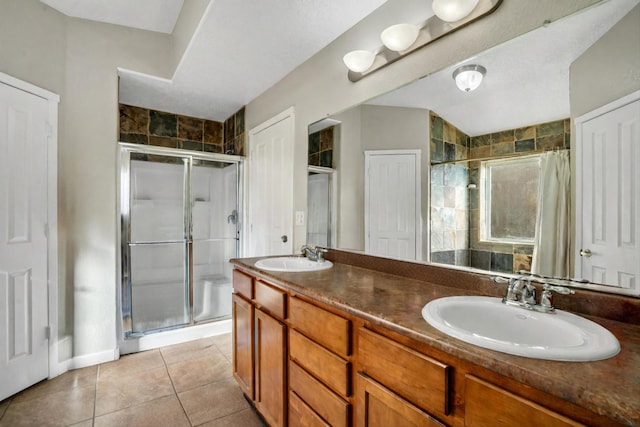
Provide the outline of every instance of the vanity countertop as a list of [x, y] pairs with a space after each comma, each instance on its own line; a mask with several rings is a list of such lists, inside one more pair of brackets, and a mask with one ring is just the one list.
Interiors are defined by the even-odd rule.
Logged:
[[237, 267], [303, 295], [307, 296], [382, 326], [447, 353], [460, 359], [476, 364], [626, 425], [640, 425], [640, 325], [581, 314], [609, 329], [618, 339], [621, 345], [621, 352], [613, 358], [592, 362], [559, 362], [519, 357], [471, 345], [442, 333], [427, 323], [420, 314], [423, 306], [433, 299], [450, 296], [488, 294], [481, 291], [441, 285], [443, 278], [425, 275], [422, 280], [360, 267], [334, 261], [334, 267], [327, 270], [299, 273], [273, 272], [257, 269], [254, 264], [259, 258], [243, 258], [230, 261]]

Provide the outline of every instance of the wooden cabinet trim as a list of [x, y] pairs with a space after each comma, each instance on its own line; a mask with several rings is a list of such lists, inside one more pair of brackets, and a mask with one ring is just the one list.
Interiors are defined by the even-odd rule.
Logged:
[[287, 411], [287, 332], [286, 325], [259, 309], [255, 309], [255, 334], [256, 339], [255, 358], [255, 404], [265, 418], [272, 427], [286, 427]]
[[289, 322], [291, 327], [301, 332], [306, 336], [345, 359], [347, 359], [351, 353], [351, 321], [294, 296], [290, 297], [289, 318]]
[[539, 426], [552, 427], [575, 427], [584, 425], [546, 408], [534, 402], [519, 396], [472, 375], [465, 375], [465, 427], [485, 427], [517, 425], [521, 427], [535, 427]]
[[[446, 427], [446, 426], [426, 412], [396, 394], [371, 378], [358, 372], [357, 381], [356, 427], [367, 427], [372, 424], [379, 425], [440, 427]], [[376, 417], [375, 424], [371, 420]]]
[[289, 427], [331, 427], [331, 425], [326, 422], [295, 393], [292, 390], [289, 394]]
[[[446, 415], [450, 413], [449, 401], [450, 387], [450, 366], [369, 330], [361, 327], [358, 331], [358, 370], [363, 371], [369, 376], [430, 413]], [[417, 377], [421, 381], [416, 381]]]
[[232, 280], [234, 292], [239, 294], [249, 300], [253, 300], [254, 296], [253, 287], [253, 277], [246, 274], [234, 268]]
[[296, 362], [333, 390], [346, 398], [351, 395], [350, 378], [350, 363], [314, 342], [295, 330], [290, 329], [289, 352], [290, 358]]
[[286, 319], [286, 309], [287, 293], [270, 285], [262, 280], [256, 280], [254, 288], [254, 299], [259, 308], [269, 312], [271, 314], [281, 319]]
[[347, 427], [350, 425], [351, 413], [351, 405], [332, 391], [293, 361], [289, 361], [289, 379], [290, 389], [294, 392], [309, 406], [328, 423], [332, 426], [337, 427]]
[[232, 356], [233, 364], [233, 375], [244, 393], [253, 400], [254, 398], [254, 352], [253, 327], [254, 317], [253, 308], [252, 304], [237, 294], [232, 294], [233, 340], [233, 352]]

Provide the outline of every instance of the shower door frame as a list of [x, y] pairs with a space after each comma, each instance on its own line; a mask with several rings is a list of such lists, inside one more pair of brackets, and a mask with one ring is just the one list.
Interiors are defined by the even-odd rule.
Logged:
[[[118, 279], [117, 294], [118, 302], [117, 306], [118, 314], [118, 334], [121, 339], [135, 339], [149, 334], [182, 328], [195, 325], [194, 317], [192, 248], [193, 244], [193, 222], [191, 216], [192, 205], [191, 184], [191, 178], [194, 160], [212, 161], [237, 165], [236, 198], [238, 224], [236, 226], [236, 257], [240, 255], [241, 247], [240, 240], [242, 223], [243, 201], [244, 158], [240, 156], [214, 153], [199, 152], [181, 149], [150, 146], [129, 143], [119, 142], [118, 168], [120, 172], [118, 176], [118, 199], [119, 225], [117, 229], [118, 247]], [[184, 227], [187, 234], [185, 248], [185, 280], [188, 284], [188, 299], [189, 322], [185, 324], [164, 327], [140, 333], [132, 331], [133, 324], [131, 307], [124, 309], [126, 295], [132, 296], [131, 269], [131, 250], [130, 243], [131, 231], [130, 202], [131, 190], [130, 186], [131, 178], [131, 157], [132, 153], [171, 157], [186, 160], [183, 196], [188, 202], [184, 204]], [[219, 319], [213, 319], [209, 321], [196, 322], [200, 324], [214, 322]], [[127, 304], [131, 304], [130, 298]]]

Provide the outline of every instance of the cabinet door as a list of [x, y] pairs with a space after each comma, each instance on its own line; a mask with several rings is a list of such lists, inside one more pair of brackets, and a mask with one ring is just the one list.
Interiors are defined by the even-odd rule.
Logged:
[[256, 308], [255, 313], [256, 353], [256, 381], [255, 404], [271, 427], [281, 427], [286, 426], [286, 392], [287, 388], [286, 379], [286, 335], [287, 331], [286, 326], [274, 318]]
[[233, 375], [243, 391], [249, 398], [254, 399], [254, 368], [253, 327], [254, 317], [253, 313], [254, 309], [251, 303], [236, 294], [232, 294], [232, 301], [233, 331]]
[[575, 427], [583, 425], [537, 404], [529, 400], [513, 394], [497, 386], [470, 375], [465, 376], [465, 425], [469, 427], [494, 427], [503, 426], [536, 427], [540, 426], [551, 427]]
[[358, 374], [357, 382], [356, 427], [387, 427], [391, 426], [398, 427], [444, 427], [444, 425], [428, 414], [380, 384], [362, 374]]

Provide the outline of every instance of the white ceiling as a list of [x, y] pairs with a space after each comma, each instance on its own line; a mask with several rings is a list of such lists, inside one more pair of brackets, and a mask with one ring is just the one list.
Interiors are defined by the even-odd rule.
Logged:
[[[334, 0], [211, 0], [191, 41], [172, 79], [163, 79], [129, 70], [120, 69], [120, 102], [127, 104], [222, 121], [255, 98], [386, 1], [382, 0], [360, 0], [354, 1]], [[172, 31], [184, 0], [40, 0], [45, 3], [70, 16], [168, 33]]]
[[[422, 108], [432, 110], [467, 134], [473, 136], [566, 118], [570, 116], [569, 99], [569, 68], [572, 62], [634, 7], [640, 0], [611, 0], [534, 31], [404, 87], [370, 101], [367, 104]], [[478, 89], [468, 94], [456, 88], [452, 75], [454, 70], [462, 64], [481, 64], [487, 69], [487, 75]]]
[[68, 16], [130, 27], [157, 32], [171, 34], [185, 0], [55, 0], [39, 0]]

